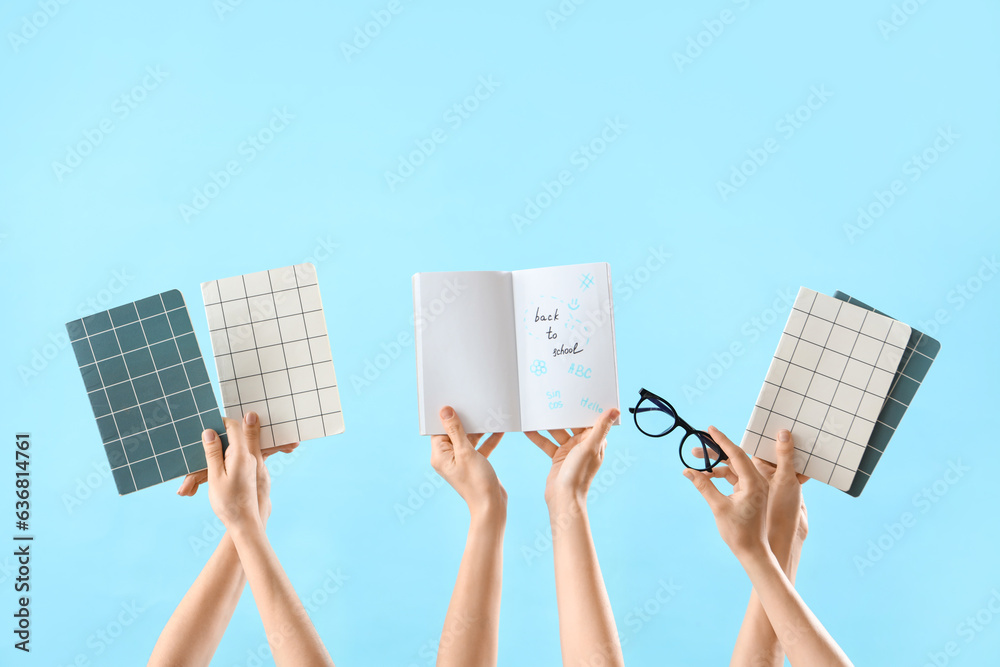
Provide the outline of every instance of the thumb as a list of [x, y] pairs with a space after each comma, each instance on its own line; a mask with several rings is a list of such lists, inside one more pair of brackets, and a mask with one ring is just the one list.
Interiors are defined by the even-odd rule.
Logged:
[[786, 429], [781, 429], [777, 435], [776, 444], [776, 461], [777, 473], [785, 475], [790, 474], [794, 474], [795, 470], [794, 451], [794, 443], [790, 432]]
[[454, 409], [450, 406], [446, 406], [438, 413], [443, 426], [447, 432], [455, 451], [456, 455], [461, 452], [468, 453], [472, 448], [460, 419]]
[[203, 432], [202, 437], [208, 469], [209, 480], [215, 479], [225, 475], [225, 467], [221, 440], [216, 432], [212, 429], [207, 429]]
[[614, 422], [620, 416], [620, 412], [616, 407], [601, 414], [595, 422], [589, 437], [587, 439], [594, 448], [599, 450], [606, 439]]

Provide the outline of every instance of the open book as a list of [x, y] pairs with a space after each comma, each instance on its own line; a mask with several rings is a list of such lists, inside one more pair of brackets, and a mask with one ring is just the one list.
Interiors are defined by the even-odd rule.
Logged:
[[420, 273], [413, 276], [415, 336], [420, 432], [424, 435], [443, 433], [438, 414], [443, 405], [454, 406], [468, 433], [526, 431], [590, 427], [599, 413], [619, 406], [610, 268], [606, 262], [507, 272], [492, 271]]

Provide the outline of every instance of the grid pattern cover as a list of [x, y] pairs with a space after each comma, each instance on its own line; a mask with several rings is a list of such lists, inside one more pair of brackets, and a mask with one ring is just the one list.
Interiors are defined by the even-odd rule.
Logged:
[[250, 410], [257, 412], [261, 420], [261, 447], [266, 448], [344, 432], [344, 423], [315, 267], [310, 263], [296, 265], [203, 283], [202, 289], [226, 417], [237, 419]]
[[223, 422], [183, 297], [179, 291], [173, 290], [66, 323], [67, 329], [118, 490], [121, 496], [207, 467], [200, 433], [207, 428], [216, 429], [226, 443]]
[[883, 315], [801, 287], [794, 304], [741, 444], [748, 454], [775, 462], [774, 440], [779, 429], [787, 428], [794, 434], [796, 471], [831, 485], [846, 492], [850, 490], [874, 428], [898, 369], [911, 333], [910, 327]]
[[[915, 329], [911, 329], [911, 333], [899, 367], [885, 403], [879, 415], [858, 469], [858, 472], [848, 493], [856, 498], [861, 494], [917, 391], [927, 374], [941, 347], [937, 340]], [[834, 294], [835, 298], [884, 315], [880, 311], [839, 291]]]

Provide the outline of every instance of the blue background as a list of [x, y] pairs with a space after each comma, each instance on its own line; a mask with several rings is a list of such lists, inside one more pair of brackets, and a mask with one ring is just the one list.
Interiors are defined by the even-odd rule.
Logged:
[[[797, 580], [802, 596], [857, 664], [922, 665], [953, 641], [959, 652], [947, 664], [986, 665], [1000, 653], [1000, 619], [985, 611], [976, 630], [966, 624], [1000, 589], [995, 491], [999, 281], [992, 263], [1000, 241], [996, 209], [1000, 8], [984, 0], [901, 4], [894, 26], [892, 2], [587, 2], [561, 17], [557, 0], [493, 4], [400, 2], [397, 13], [366, 42], [356, 36], [389, 2], [323, 3], [51, 3], [16, 0], [2, 10], [0, 189], [5, 325], [4, 431], [27, 429], [33, 434], [33, 664], [140, 664], [218, 539], [207, 496], [176, 498], [176, 481], [121, 499], [117, 497], [62, 323], [88, 313], [177, 287], [186, 295], [203, 352], [210, 353], [199, 282], [309, 260], [317, 264], [347, 424], [345, 435], [302, 445], [297, 456], [274, 459], [272, 542], [337, 664], [430, 665], [464, 544], [467, 509], [429, 466], [429, 441], [417, 435], [413, 348], [395, 341], [412, 333], [411, 274], [418, 271], [522, 268], [602, 260], [612, 265], [622, 405], [630, 405], [642, 385], [670, 398], [693, 425], [715, 424], [739, 439], [786, 317], [780, 296], [803, 285], [831, 294], [839, 288], [941, 339], [943, 350], [864, 495], [858, 500], [813, 481], [805, 488], [811, 527]], [[644, 438], [629, 423], [613, 430], [607, 465], [591, 501], [593, 532], [630, 664], [726, 665], [751, 587], [716, 533], [707, 507], [681, 475], [674, 446]], [[504, 665], [551, 665], [559, 662], [557, 616], [543, 487], [547, 460], [526, 438], [509, 435], [491, 458], [510, 495], [499, 660]], [[269, 664], [259, 617], [247, 592], [216, 655], [218, 665]], [[394, 188], [385, 178], [437, 129], [445, 140]], [[275, 109], [295, 117], [256, 154], [241, 144], [268, 127]], [[10, 557], [0, 558], [0, 608], [9, 625], [14, 603]], [[498, 83], [458, 125], [449, 110], [476, 92], [481, 77]], [[897, 179], [904, 190], [862, 229], [858, 207], [872, 208]], [[547, 206], [520, 230], [511, 216], [525, 213], [527, 197]], [[538, 196], [565, 169], [573, 179], [553, 200]], [[735, 168], [754, 173], [725, 197], [718, 190]], [[206, 187], [231, 160], [241, 169], [223, 188]], [[595, 140], [615, 120], [625, 128], [606, 146]], [[766, 145], [778, 147], [761, 166], [743, 164]], [[656, 599], [662, 581], [680, 588], [667, 603]], [[936, 161], [914, 172], [912, 158], [925, 152]], [[1, 479], [14, 478], [9, 439]], [[15, 665], [8, 629], [0, 661]], [[336, 594], [322, 590], [331, 572], [343, 581]], [[12, 522], [13, 494], [7, 487], [2, 514]], [[191, 215], [197, 192], [215, 195]], [[799, 113], [791, 135], [781, 119]], [[593, 142], [592, 160], [578, 151]]]

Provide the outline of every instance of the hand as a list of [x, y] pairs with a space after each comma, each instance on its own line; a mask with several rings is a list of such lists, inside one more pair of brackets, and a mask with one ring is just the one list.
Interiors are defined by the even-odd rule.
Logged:
[[730, 464], [722, 473], [733, 485], [733, 492], [728, 496], [721, 493], [712, 482], [713, 473], [686, 469], [682, 472], [694, 485], [707, 501], [714, 516], [720, 535], [741, 562], [747, 557], [768, 551], [767, 531], [768, 483], [764, 476], [760, 473], [743, 450], [732, 442], [720, 431], [714, 427], [709, 427], [709, 434], [728, 456]]
[[[211, 429], [206, 429], [202, 434], [208, 468], [209, 496], [212, 508], [228, 529], [250, 527], [262, 524], [262, 507], [258, 493], [259, 468], [265, 467], [259, 445], [260, 429], [257, 413], [248, 412], [239, 426], [232, 420], [226, 421], [229, 444], [224, 456], [222, 450], [222, 443], [217, 433]], [[265, 468], [263, 473], [265, 478], [264, 509], [269, 515], [270, 505], [267, 496], [269, 485]]]
[[[756, 457], [752, 460], [757, 469], [767, 481], [769, 486], [767, 515], [766, 520], [769, 545], [776, 555], [786, 553], [794, 546], [801, 547], [808, 533], [807, 511], [802, 495], [801, 487], [810, 478], [795, 472], [794, 453], [794, 446], [791, 433], [783, 428], [778, 434], [776, 441], [776, 451], [777, 465]], [[724, 478], [733, 483], [737, 477], [728, 465], [719, 465], [713, 469], [712, 476], [716, 478]], [[693, 450], [694, 455], [700, 457], [704, 456], [702, 448], [696, 446]]]
[[[181, 496], [194, 496], [197, 492], [199, 487], [208, 480], [208, 471], [206, 469], [186, 475], [176, 493]], [[278, 452], [286, 453], [290, 453], [298, 447], [298, 442], [285, 445], [270, 447], [261, 451], [263, 460]], [[230, 424], [238, 424], [237, 420], [231, 420], [227, 418], [223, 418], [227, 431], [231, 428]]]
[[800, 546], [808, 534], [808, 525], [807, 514], [801, 487], [810, 478], [795, 472], [793, 439], [789, 431], [782, 428], [777, 437], [776, 444], [777, 465], [754, 458], [758, 469], [769, 483], [769, 490], [767, 516], [767, 528], [769, 541], [773, 550], [786, 550], [796, 543]]
[[524, 434], [552, 459], [552, 466], [547, 479], [544, 497], [548, 505], [566, 500], [576, 501], [585, 504], [587, 492], [602, 463], [606, 446], [606, 438], [612, 424], [620, 414], [619, 409], [612, 409], [599, 416], [592, 427], [573, 431], [572, 435], [564, 430], [554, 430], [548, 432], [558, 442], [559, 446], [536, 431], [528, 432]]
[[489, 436], [477, 450], [476, 446], [483, 434], [467, 435], [458, 416], [450, 406], [445, 406], [440, 412], [440, 419], [448, 435], [437, 435], [432, 437], [432, 450], [431, 463], [434, 469], [453, 487], [466, 502], [474, 518], [496, 510], [506, 513], [507, 494], [487, 459], [502, 437], [504, 433], [495, 433]]

